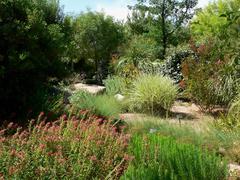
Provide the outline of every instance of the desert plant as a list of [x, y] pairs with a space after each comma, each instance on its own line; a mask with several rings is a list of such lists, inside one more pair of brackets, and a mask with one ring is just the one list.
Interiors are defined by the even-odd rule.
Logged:
[[[108, 123], [104, 123], [104, 119], [99, 119], [96, 117], [89, 117], [89, 119], [84, 121], [75, 117], [70, 117], [62, 116], [57, 121], [50, 123], [46, 123], [43, 121], [35, 124], [32, 120], [27, 130], [17, 130], [16, 134], [7, 136], [8, 131], [15, 127], [13, 124], [9, 124], [8, 129], [0, 130], [0, 179], [76, 179], [117, 179], [122, 173], [128, 163], [127, 148], [129, 136], [122, 133], [117, 133], [114, 127]], [[38, 118], [42, 119], [43, 117]]]
[[79, 91], [70, 97], [70, 102], [73, 106], [79, 110], [88, 110], [93, 114], [106, 117], [117, 117], [121, 112], [121, 106], [120, 104], [114, 97], [106, 95], [102, 95], [96, 96], [84, 91]]
[[119, 76], [110, 76], [105, 80], [103, 81], [106, 88], [106, 93], [109, 95], [124, 94], [126, 89], [126, 83], [125, 79]]
[[130, 91], [129, 96], [130, 108], [134, 110], [147, 112], [148, 113], [157, 113], [168, 112], [171, 107], [172, 106], [177, 95], [178, 89], [176, 85], [174, 85], [174, 83], [170, 78], [156, 75], [141, 75], [133, 82], [133, 86], [131, 90]]
[[164, 179], [168, 180], [173, 179], [200, 179], [198, 180], [207, 179], [220, 179], [218, 180], [226, 179], [227, 175], [227, 169], [226, 165], [222, 159], [218, 157], [213, 153], [210, 153], [194, 146], [185, 144], [180, 144], [170, 138], [166, 138], [162, 137], [157, 134], [150, 134], [152, 135], [138, 136], [133, 137], [131, 145], [129, 151], [133, 153], [135, 157], [122, 179]]

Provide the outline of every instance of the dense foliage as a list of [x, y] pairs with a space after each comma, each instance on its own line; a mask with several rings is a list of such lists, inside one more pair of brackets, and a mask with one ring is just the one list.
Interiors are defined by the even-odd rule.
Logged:
[[[77, 15], [65, 15], [58, 0], [0, 0], [0, 179], [147, 179], [231, 179], [232, 173], [228, 173], [229, 169], [227, 163], [240, 163], [240, 29], [240, 0], [217, 0], [196, 11], [197, 0], [138, 0], [129, 7], [130, 13], [126, 22], [121, 22], [102, 12], [85, 11]], [[38, 121], [30, 120], [35, 118], [41, 111]], [[98, 91], [102, 91], [94, 94], [87, 91]], [[89, 84], [105, 85], [104, 87]], [[81, 82], [87, 88], [83, 89]]]
[[106, 88], [106, 92], [108, 95], [125, 94], [127, 90], [127, 86], [126, 81], [124, 78], [117, 76], [110, 77], [110, 75], [105, 81], [104, 79], [104, 84]]
[[210, 109], [216, 105], [228, 105], [237, 94], [238, 93], [240, 76], [239, 45], [239, 16], [239, 1], [232, 0], [230, 1], [220, 0], [210, 4], [204, 9], [198, 13], [191, 24], [191, 27], [194, 40], [190, 42], [190, 47], [197, 57], [192, 58], [185, 63], [183, 70], [188, 84], [187, 86], [195, 100], [205, 109]]
[[76, 47], [75, 53], [78, 53], [75, 59], [70, 59], [70, 61], [78, 62], [85, 59], [85, 63], [89, 64], [93, 67], [94, 71], [95, 78], [98, 83], [102, 83], [103, 77], [104, 79], [109, 71], [109, 63], [111, 59], [111, 55], [117, 52], [118, 47], [123, 40], [123, 32], [122, 27], [120, 23], [114, 22], [113, 18], [102, 13], [87, 12], [80, 15], [74, 20], [74, 39], [73, 41]]
[[65, 42], [67, 38], [64, 33], [65, 22], [63, 14], [58, 2], [54, 0], [53, 1], [43, 0], [38, 1], [32, 0], [18, 0], [14, 1], [10, 0], [5, 0], [0, 2], [0, 35], [1, 39], [0, 46], [0, 97], [1, 115], [22, 111], [25, 112], [26, 108], [32, 108], [30, 107], [26, 107], [30, 98], [33, 94], [39, 84], [46, 81], [48, 77], [62, 77], [67, 72], [60, 60], [64, 50]]
[[191, 0], [187, 1], [183, 0], [179, 1], [180, 0], [175, 0], [171, 1], [167, 0], [149, 0], [145, 1], [141, 0], [138, 0], [138, 3], [130, 8], [132, 11], [132, 15], [129, 19], [129, 25], [133, 33], [140, 34], [146, 34], [151, 37], [157, 41], [160, 48], [160, 53], [159, 57], [164, 58], [166, 54], [167, 48], [171, 45], [177, 46], [181, 41], [181, 40], [185, 41], [188, 37], [186, 32], [186, 28], [184, 27], [193, 16], [194, 14], [193, 8], [197, 5], [197, 0]]

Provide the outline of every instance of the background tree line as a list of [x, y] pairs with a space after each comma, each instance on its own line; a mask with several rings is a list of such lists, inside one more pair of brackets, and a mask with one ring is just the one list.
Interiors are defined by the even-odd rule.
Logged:
[[[199, 102], [207, 95], [217, 97], [214, 104], [227, 104], [237, 93], [237, 86], [239, 78], [239, 21], [239, 12], [240, 4], [238, 0], [220, 0], [210, 4], [202, 10], [196, 10], [197, 0], [139, 0], [135, 5], [130, 7], [131, 13], [125, 23], [117, 21], [113, 18], [102, 13], [88, 11], [75, 16], [69, 16], [64, 14], [58, 0], [1, 0], [0, 5], [0, 110], [0, 118], [27, 112], [39, 98], [35, 96], [37, 91], [43, 87], [53, 85], [51, 79], [55, 78], [58, 82], [75, 72], [85, 74], [85, 79], [92, 79], [99, 84], [110, 74], [118, 74], [127, 78], [143, 70], [168, 75], [184, 86], [188, 84], [192, 95], [202, 89], [205, 89], [193, 97]], [[201, 82], [207, 80], [209, 87], [201, 87]], [[212, 70], [216, 63], [222, 64], [218, 69]], [[188, 73], [200, 73], [196, 77]], [[212, 102], [212, 98], [209, 102], [203, 102], [204, 106]], [[211, 89], [211, 93], [204, 91], [206, 89]], [[182, 73], [182, 68], [186, 69], [186, 73]], [[193, 64], [199, 61], [202, 63]], [[195, 79], [200, 77], [203, 79]]]

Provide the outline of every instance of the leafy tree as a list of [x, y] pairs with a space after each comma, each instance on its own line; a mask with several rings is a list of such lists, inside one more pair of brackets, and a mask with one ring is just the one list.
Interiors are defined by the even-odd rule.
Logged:
[[[157, 50], [157, 45], [156, 41], [150, 38], [144, 36], [138, 35], [140, 36], [134, 36], [126, 46], [125, 50], [124, 55], [121, 59], [127, 61], [127, 62], [132, 64], [136, 67], [138, 67], [138, 64], [141, 62], [146, 61], [150, 62], [156, 60], [157, 58], [158, 48]], [[120, 62], [121, 64], [121, 61]]]
[[[239, 18], [240, 14], [239, 8], [240, 10], [240, 4], [239, 0], [219, 0], [212, 3], [211, 3], [206, 7], [197, 13], [197, 15], [193, 20], [191, 24], [191, 29], [192, 33], [196, 39], [201, 40], [211, 37], [215, 37], [221, 35], [223, 36], [226, 35], [226, 30], [227, 30], [233, 27], [230, 25], [235, 25], [239, 23]], [[239, 30], [237, 25], [234, 29]]]
[[123, 39], [123, 31], [122, 27], [120, 23], [114, 22], [113, 18], [102, 13], [88, 12], [87, 13], [83, 13], [78, 17], [76, 18], [75, 39], [75, 44], [80, 47], [78, 60], [83, 59], [87, 60], [87, 62], [94, 64], [95, 69], [96, 73], [96, 80], [101, 84], [104, 74], [104, 69], [107, 69], [112, 53], [116, 52], [117, 49]]
[[1, 0], [0, 3], [0, 66], [0, 103], [2, 113], [1, 115], [10, 111], [14, 112], [18, 111], [23, 113], [23, 108], [27, 106], [27, 101], [35, 91], [37, 85], [46, 82], [47, 78], [51, 76], [62, 76], [65, 70], [61, 62], [62, 53], [64, 49], [64, 42], [66, 37], [63, 30], [63, 26], [64, 16], [57, 0]]
[[189, 20], [193, 17], [194, 13], [193, 9], [197, 4], [197, 0], [138, 0], [138, 3], [130, 8], [133, 12], [132, 17], [129, 17], [129, 22], [130, 26], [135, 33], [149, 33], [153, 35], [157, 41], [162, 47], [161, 55], [163, 59], [165, 57], [167, 48], [171, 45], [177, 45], [178, 34], [183, 31]]
[[239, 28], [240, 20], [240, 4], [239, 0], [219, 0], [209, 4], [208, 6], [198, 13], [191, 24], [191, 31], [195, 40], [201, 41], [205, 41], [211, 38], [218, 42], [219, 53], [223, 55], [230, 54], [234, 56], [234, 58], [239, 57], [240, 47], [240, 32]]

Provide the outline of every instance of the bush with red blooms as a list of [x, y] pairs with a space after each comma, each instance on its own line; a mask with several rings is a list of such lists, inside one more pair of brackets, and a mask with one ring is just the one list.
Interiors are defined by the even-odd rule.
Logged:
[[[46, 122], [43, 113], [41, 113], [37, 122], [32, 120], [29, 125], [28, 129], [24, 130], [20, 128], [17, 129], [11, 122], [7, 128], [0, 130], [0, 178], [7, 179], [72, 179], [76, 178], [81, 179], [90, 179], [94, 178], [99, 179], [118, 179], [126, 168], [131, 157], [126, 154], [130, 136], [121, 132], [113, 125], [106, 120], [101, 118], [91, 116], [87, 118], [80, 119], [75, 117], [68, 117], [64, 115], [54, 122]], [[13, 131], [17, 132], [12, 135], [8, 133]], [[83, 115], [85, 112], [81, 112]]]
[[195, 41], [190, 41], [190, 46], [191, 50], [196, 54], [186, 59], [182, 65], [182, 73], [184, 77], [184, 85], [189, 98], [196, 102], [204, 111], [209, 111], [213, 110], [217, 106], [226, 106], [232, 99], [236, 95], [237, 82], [235, 79], [234, 70], [232, 67], [230, 58], [226, 56], [222, 55], [219, 49], [217, 49], [216, 43], [214, 40], [210, 40], [205, 43], [200, 45], [196, 45]]

